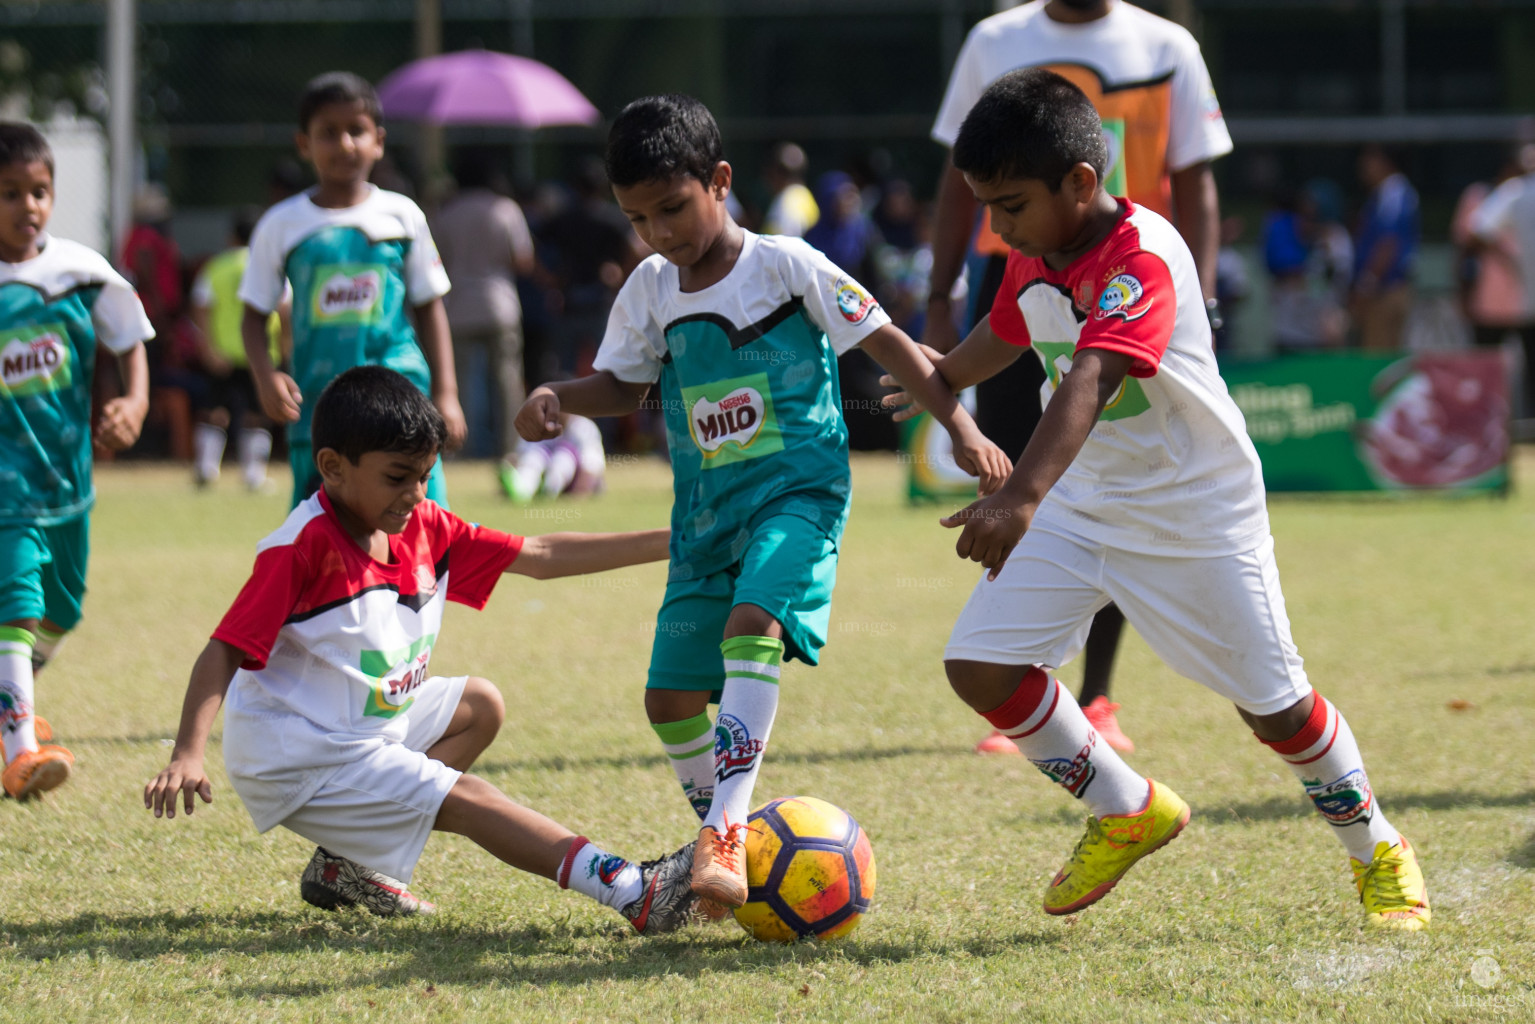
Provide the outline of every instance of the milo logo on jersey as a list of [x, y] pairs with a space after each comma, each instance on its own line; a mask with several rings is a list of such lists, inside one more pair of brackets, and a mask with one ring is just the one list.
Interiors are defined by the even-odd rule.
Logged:
[[364, 324], [372, 321], [382, 301], [385, 268], [370, 264], [341, 264], [317, 267], [315, 271], [311, 306], [315, 323], [327, 325], [346, 324]]
[[776, 416], [768, 377], [765, 373], [745, 376], [681, 389], [691, 437], [703, 457], [703, 468], [712, 468], [762, 456], [783, 450], [783, 440]]
[[358, 669], [369, 679], [370, 689], [363, 711], [365, 716], [386, 718], [393, 718], [405, 710], [413, 703], [415, 691], [425, 682], [435, 634], [421, 637], [407, 648], [393, 651], [362, 651]]
[[0, 383], [6, 393], [18, 397], [34, 395], [68, 388], [72, 382], [71, 350], [66, 329], [62, 324], [48, 324], [0, 331]]
[[[1140, 382], [1135, 378], [1126, 376], [1120, 387], [1110, 399], [1100, 417], [1100, 421], [1108, 421], [1133, 417], [1150, 409], [1150, 403]], [[1059, 386], [1062, 376], [1070, 370], [1076, 346], [1071, 342], [1045, 342], [1035, 341], [1031, 344], [1043, 362], [1047, 373], [1049, 387], [1052, 392]]]

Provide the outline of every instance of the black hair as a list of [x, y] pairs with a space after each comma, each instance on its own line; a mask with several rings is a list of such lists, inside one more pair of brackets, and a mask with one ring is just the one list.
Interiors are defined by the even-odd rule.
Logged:
[[712, 181], [716, 166], [723, 160], [723, 144], [718, 126], [705, 104], [692, 97], [680, 93], [642, 97], [627, 105], [616, 118], [609, 132], [605, 161], [606, 176], [614, 186], [625, 187], [687, 175], [708, 186]]
[[504, 191], [504, 177], [498, 166], [497, 154], [486, 146], [469, 146], [456, 151], [452, 163], [453, 177], [461, 189], [479, 188]]
[[30, 124], [22, 122], [0, 122], [0, 166], [22, 163], [40, 162], [46, 165], [51, 178], [55, 172], [54, 158], [50, 145], [38, 129]]
[[231, 231], [242, 247], [248, 245], [255, 226], [261, 217], [262, 211], [259, 206], [251, 205], [244, 205], [237, 209], [231, 225]]
[[366, 453], [374, 451], [397, 452], [413, 456], [440, 453], [448, 437], [442, 416], [423, 392], [397, 371], [374, 365], [361, 365], [350, 368], [328, 383], [316, 403], [311, 426], [311, 446], [314, 453], [330, 447], [356, 465]]
[[1010, 72], [987, 88], [964, 119], [952, 151], [954, 167], [980, 181], [993, 182], [1002, 179], [1029, 179], [1042, 181], [1055, 193], [1072, 167], [1083, 162], [1093, 167], [1101, 183], [1108, 158], [1100, 118], [1089, 99], [1079, 88], [1058, 74], [1037, 67]]
[[383, 126], [383, 114], [378, 96], [371, 84], [361, 77], [351, 72], [336, 71], [322, 74], [309, 81], [301, 94], [299, 105], [299, 124], [301, 130], [307, 131], [310, 121], [320, 108], [332, 104], [342, 104], [361, 103], [376, 126]]

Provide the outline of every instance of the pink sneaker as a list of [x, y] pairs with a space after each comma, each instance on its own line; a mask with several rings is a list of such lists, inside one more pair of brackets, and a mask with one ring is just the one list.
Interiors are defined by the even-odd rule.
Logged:
[[975, 752], [979, 754], [989, 754], [1020, 755], [1021, 753], [1015, 742], [998, 731], [994, 730], [976, 745]]
[[1122, 705], [1110, 702], [1105, 696], [1099, 695], [1082, 709], [1085, 716], [1112, 749], [1124, 753], [1134, 752], [1134, 744], [1119, 728], [1115, 714]]

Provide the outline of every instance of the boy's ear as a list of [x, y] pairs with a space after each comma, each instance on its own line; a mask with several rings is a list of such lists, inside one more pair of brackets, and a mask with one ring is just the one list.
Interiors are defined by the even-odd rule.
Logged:
[[294, 134], [294, 145], [301, 159], [306, 161], [310, 160], [309, 136], [306, 130], [300, 130]]
[[342, 476], [342, 464], [345, 460], [344, 456], [333, 448], [326, 447], [318, 450], [314, 455], [314, 461], [323, 481], [329, 484], [340, 484]]
[[710, 191], [718, 201], [723, 201], [730, 191], [733, 178], [733, 169], [728, 162], [721, 160], [715, 166], [710, 186]]
[[1092, 166], [1085, 162], [1079, 162], [1073, 166], [1068, 174], [1068, 183], [1073, 192], [1077, 202], [1085, 204], [1091, 201], [1098, 189], [1100, 182], [1098, 174]]

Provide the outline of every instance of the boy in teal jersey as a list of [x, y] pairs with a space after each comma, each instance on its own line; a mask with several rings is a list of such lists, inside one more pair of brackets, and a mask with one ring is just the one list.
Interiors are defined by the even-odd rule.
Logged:
[[[951, 434], [957, 459], [990, 492], [1011, 468], [1006, 456], [985, 440], [912, 342], [857, 282], [800, 239], [756, 235], [736, 225], [725, 209], [732, 176], [713, 117], [697, 99], [673, 95], [638, 99], [622, 112], [610, 132], [606, 167], [620, 206], [655, 254], [634, 271], [618, 297], [591, 377], [539, 387], [517, 415], [518, 432], [531, 442], [558, 435], [561, 412], [597, 416], [631, 413], [651, 387], [658, 384], [675, 476], [669, 583], [659, 612], [645, 708], [703, 825], [695, 851], [693, 891], [716, 904], [739, 906], [745, 902], [744, 825], [762, 756], [776, 713], [781, 660], [786, 656], [815, 664], [826, 633], [840, 537], [851, 497], [847, 445], [835, 356], [859, 344], [895, 376], [939, 404], [929, 407]], [[711, 697], [720, 703], [715, 722], [706, 714]]]
[[[143, 344], [154, 333], [135, 292], [101, 255], [77, 243], [49, 237], [44, 230], [53, 208], [54, 159], [45, 138], [31, 125], [0, 122], [0, 742], [4, 749], [4, 794], [22, 800], [62, 784], [69, 776], [74, 757], [62, 746], [41, 744], [52, 732], [34, 713], [34, 678], [81, 616], [88, 551], [88, 513], [93, 503], [92, 442], [112, 451], [127, 448], [137, 439], [148, 407], [148, 369]], [[92, 384], [98, 345], [118, 357], [127, 394], [107, 402], [92, 425]]]
[[[319, 185], [273, 206], [256, 226], [239, 294], [246, 307], [240, 330], [263, 411], [275, 421], [288, 423], [294, 507], [319, 486], [311, 451], [309, 411], [327, 382], [356, 364], [382, 365], [402, 373], [433, 400], [447, 423], [449, 450], [462, 444], [466, 428], [459, 402], [448, 326], [441, 298], [450, 289], [423, 213], [408, 197], [372, 186], [367, 179], [383, 152], [385, 134], [377, 95], [366, 81], [348, 72], [330, 72], [310, 81], [301, 98], [297, 150], [315, 169]], [[267, 319], [282, 300], [286, 281], [292, 288], [293, 375], [275, 370], [268, 352]], [[445, 485], [440, 464], [434, 470], [429, 496], [446, 507]]]

